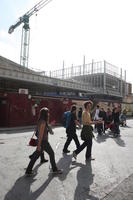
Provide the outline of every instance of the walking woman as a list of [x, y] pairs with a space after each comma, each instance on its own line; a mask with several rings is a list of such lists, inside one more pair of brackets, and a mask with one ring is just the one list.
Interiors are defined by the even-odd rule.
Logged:
[[24, 173], [28, 176], [32, 175], [33, 173], [32, 169], [36, 161], [42, 153], [44, 151], [48, 153], [50, 158], [50, 161], [52, 168], [53, 173], [60, 174], [63, 172], [57, 168], [55, 161], [55, 155], [53, 150], [51, 146], [48, 141], [48, 126], [49, 112], [48, 108], [45, 107], [40, 110], [40, 112], [39, 119], [37, 125], [38, 135], [39, 133], [38, 139], [38, 143], [36, 151], [33, 154], [26, 170], [26, 173]]
[[85, 141], [73, 152], [73, 156], [76, 160], [78, 154], [86, 147], [87, 147], [85, 157], [86, 161], [91, 160], [96, 160], [93, 158], [92, 157], [91, 153], [92, 149], [92, 138], [94, 137], [93, 132], [92, 133], [93, 127], [91, 125], [95, 123], [91, 121], [91, 117], [90, 113], [91, 107], [93, 104], [93, 102], [89, 100], [90, 101], [85, 102], [84, 105], [84, 110], [82, 114], [82, 121], [83, 127], [81, 133], [81, 139]]

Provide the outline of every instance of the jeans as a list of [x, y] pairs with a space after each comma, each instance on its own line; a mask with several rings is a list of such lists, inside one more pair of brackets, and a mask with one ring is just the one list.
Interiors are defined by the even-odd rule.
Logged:
[[50, 158], [50, 162], [52, 167], [52, 170], [55, 171], [57, 170], [57, 167], [55, 161], [55, 155], [53, 150], [51, 146], [48, 141], [43, 141], [41, 147], [41, 152], [37, 151], [37, 150], [34, 152], [32, 157], [30, 161], [26, 170], [26, 174], [27, 173], [31, 172], [34, 165], [36, 161], [40, 156], [41, 153], [42, 155], [42, 151], [44, 151], [48, 153]]
[[86, 158], [87, 159], [91, 157], [92, 145], [92, 138], [91, 138], [88, 140], [83, 142], [82, 145], [81, 145], [74, 151], [76, 154], [77, 155], [86, 147], [87, 147], [85, 156]]

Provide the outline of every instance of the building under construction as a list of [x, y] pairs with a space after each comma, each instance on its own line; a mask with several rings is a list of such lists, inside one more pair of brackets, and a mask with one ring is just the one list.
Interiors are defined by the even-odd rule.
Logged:
[[32, 69], [23, 67], [18, 64], [11, 61], [5, 58], [0, 56], [0, 122], [0, 127], [7, 127], [31, 125], [36, 123], [39, 111], [41, 107], [45, 106], [49, 107], [52, 114], [51, 116], [51, 120], [55, 120], [59, 124], [61, 121], [62, 114], [65, 110], [65, 109], [74, 103], [81, 106], [85, 100], [90, 99], [97, 103], [104, 102], [113, 103], [124, 103], [125, 97], [131, 94], [131, 84], [126, 82], [126, 71], [123, 73], [122, 69], [120, 69], [110, 64], [105, 61], [101, 62], [93, 62], [89, 64], [85, 64], [78, 66], [72, 66], [69, 68], [63, 68], [59, 70], [48, 72], [42, 72], [36, 71]]
[[[91, 90], [93, 93], [93, 90], [96, 95], [106, 95], [110, 98], [112, 97], [111, 96], [124, 98], [126, 96], [130, 94], [131, 94], [132, 89], [132, 85], [126, 81], [126, 69], [123, 73], [122, 67], [121, 69], [105, 61], [102, 61], [98, 62], [94, 62], [77, 66], [72, 66], [68, 68], [63, 68], [59, 70], [44, 73], [51, 77], [57, 78], [65, 80], [69, 80], [74, 82], [86, 84]], [[89, 92], [90, 91], [86, 92], [89, 93]]]

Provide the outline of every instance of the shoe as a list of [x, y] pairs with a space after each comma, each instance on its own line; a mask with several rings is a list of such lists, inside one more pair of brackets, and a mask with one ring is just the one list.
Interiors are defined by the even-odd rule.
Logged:
[[34, 175], [34, 172], [32, 171], [28, 171], [30, 172], [25, 172], [25, 174], [28, 178], [29, 177]]
[[40, 165], [41, 164], [48, 162], [48, 160], [46, 159], [44, 159], [40, 161]]
[[32, 155], [30, 155], [29, 158], [30, 160], [32, 157]]
[[92, 157], [88, 157], [87, 159], [86, 157], [86, 161], [91, 161], [96, 159]]
[[63, 150], [63, 153], [70, 153], [70, 151], [68, 150]]
[[77, 153], [76, 155], [75, 151], [73, 151], [73, 157], [76, 161], [77, 157]]
[[114, 134], [114, 138], [117, 138], [118, 136], [118, 134]]
[[58, 169], [52, 172], [54, 174], [62, 174], [64, 172], [60, 169]]

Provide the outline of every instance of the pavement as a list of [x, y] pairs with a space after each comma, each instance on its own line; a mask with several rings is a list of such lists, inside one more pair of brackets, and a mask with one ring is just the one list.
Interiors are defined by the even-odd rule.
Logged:
[[[0, 200], [52, 200], [125, 200], [133, 200], [133, 148], [133, 119], [127, 120], [127, 127], [120, 127], [121, 133], [121, 137], [117, 138], [113, 137], [112, 133], [107, 131], [105, 135], [99, 136], [94, 132], [95, 138], [93, 141], [93, 146], [92, 151], [95, 161], [85, 163], [85, 149], [78, 156], [76, 162], [72, 157], [72, 153], [75, 148], [75, 143], [72, 141], [69, 147], [70, 153], [68, 154], [62, 154], [62, 150], [66, 139], [65, 131], [63, 127], [54, 127], [54, 135], [49, 135], [49, 142], [54, 150], [57, 164], [59, 168], [63, 169], [63, 174], [56, 176], [50, 173], [51, 167], [49, 162], [42, 165], [40, 165], [40, 160], [38, 159], [34, 167], [35, 176], [29, 177], [25, 177], [25, 168], [27, 167], [29, 160], [28, 156], [36, 149], [27, 145], [33, 133], [33, 127], [28, 128], [22, 127], [18, 129], [6, 129], [0, 130]], [[76, 130], [81, 144], [80, 134], [80, 130]], [[45, 153], [46, 158], [50, 159], [46, 153]]]

